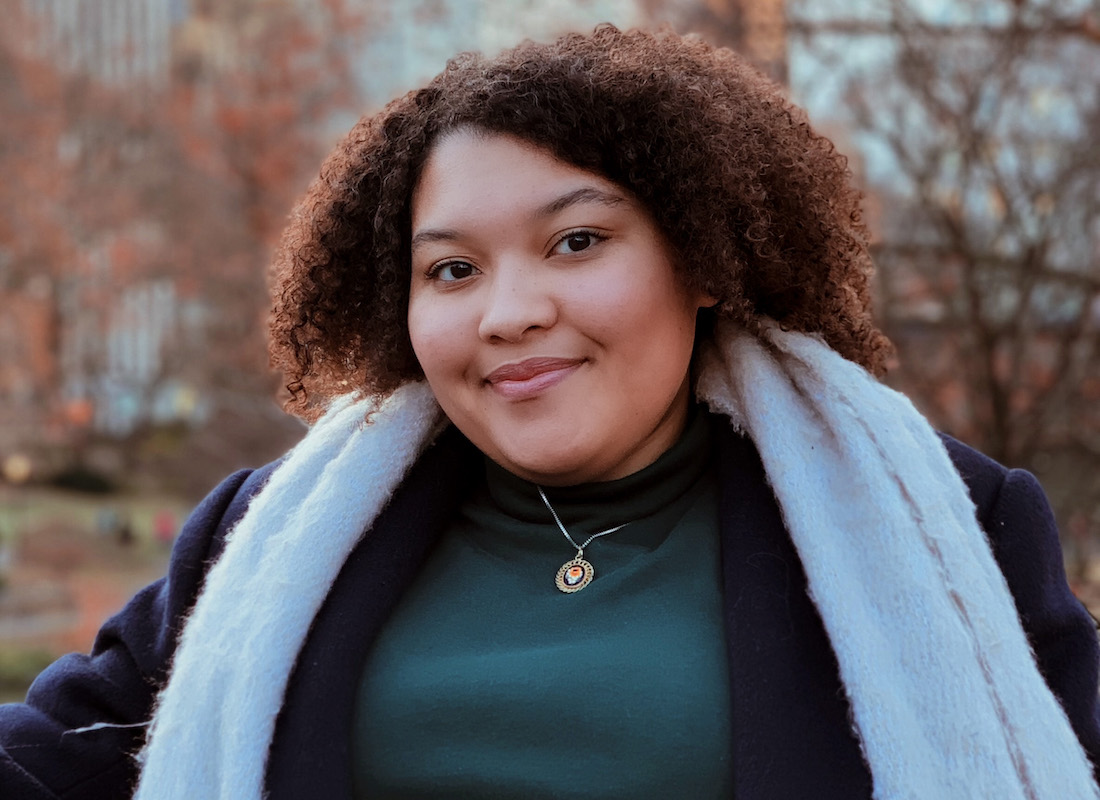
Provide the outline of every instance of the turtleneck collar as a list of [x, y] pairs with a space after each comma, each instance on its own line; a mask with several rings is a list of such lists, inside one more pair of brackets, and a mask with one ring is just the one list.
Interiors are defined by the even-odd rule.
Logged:
[[[676, 443], [653, 463], [637, 472], [617, 480], [564, 487], [543, 487], [548, 498], [564, 524], [578, 535], [649, 517], [666, 508], [688, 492], [707, 469], [710, 457], [710, 443], [708, 415], [694, 404], [684, 431]], [[499, 511], [521, 522], [552, 525], [553, 521], [539, 495], [536, 485], [509, 472], [485, 457], [487, 490], [490, 501]]]

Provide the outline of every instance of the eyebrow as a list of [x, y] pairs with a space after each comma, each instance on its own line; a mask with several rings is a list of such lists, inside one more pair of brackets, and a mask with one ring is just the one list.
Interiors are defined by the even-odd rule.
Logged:
[[451, 229], [427, 229], [419, 232], [411, 239], [410, 251], [414, 251], [421, 245], [433, 242], [444, 241], [452, 241], [457, 240], [460, 236], [458, 231]]
[[550, 216], [578, 203], [595, 202], [611, 206], [617, 205], [625, 202], [625, 198], [605, 192], [594, 187], [582, 187], [565, 194], [549, 202], [536, 210], [535, 216], [540, 217]]
[[[593, 202], [613, 206], [626, 202], [624, 197], [606, 192], [591, 186], [576, 189], [560, 196], [537, 208], [532, 216], [538, 218], [552, 216], [576, 204]], [[426, 229], [418, 232], [412, 237], [410, 248], [413, 252], [421, 245], [433, 242], [458, 240], [461, 235], [459, 231], [452, 229]]]

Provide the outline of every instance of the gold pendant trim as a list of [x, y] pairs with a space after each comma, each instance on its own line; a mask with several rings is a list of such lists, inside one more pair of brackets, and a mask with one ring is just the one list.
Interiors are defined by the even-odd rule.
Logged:
[[581, 557], [577, 557], [562, 565], [557, 574], [555, 582], [558, 589], [565, 593], [574, 593], [586, 587], [594, 577], [594, 569], [591, 564]]

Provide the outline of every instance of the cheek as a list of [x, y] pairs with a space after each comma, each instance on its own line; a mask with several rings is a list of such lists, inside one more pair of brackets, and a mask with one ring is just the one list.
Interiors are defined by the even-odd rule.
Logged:
[[414, 353], [425, 375], [430, 379], [449, 360], [448, 343], [454, 341], [454, 337], [445, 336], [446, 326], [445, 321], [439, 318], [438, 309], [433, 309], [431, 304], [411, 298], [407, 320], [408, 330]]
[[688, 300], [678, 286], [658, 280], [649, 286], [619, 297], [613, 307], [594, 308], [590, 317], [612, 335], [628, 344], [639, 353], [650, 353], [652, 359], [679, 361], [676, 355], [693, 349], [697, 309]]
[[639, 320], [634, 341], [638, 349], [633, 361], [638, 365], [631, 378], [636, 386], [641, 383], [645, 392], [656, 402], [675, 396], [680, 390], [690, 371], [694, 348], [696, 311], [683, 305], [669, 306], [668, 302], [679, 298], [673, 293], [661, 308], [654, 308], [651, 314]]
[[453, 304], [434, 302], [431, 298], [421, 302], [410, 301], [407, 323], [413, 351], [423, 373], [444, 409], [451, 414], [469, 389], [470, 376], [474, 374], [477, 352], [476, 330], [471, 334], [469, 321]]

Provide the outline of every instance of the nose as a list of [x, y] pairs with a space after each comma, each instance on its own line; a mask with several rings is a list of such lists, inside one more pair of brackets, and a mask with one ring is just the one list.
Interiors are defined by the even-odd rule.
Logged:
[[517, 342], [529, 332], [553, 326], [557, 318], [557, 303], [544, 271], [530, 265], [513, 262], [500, 264], [492, 271], [479, 326], [479, 334], [483, 340]]

